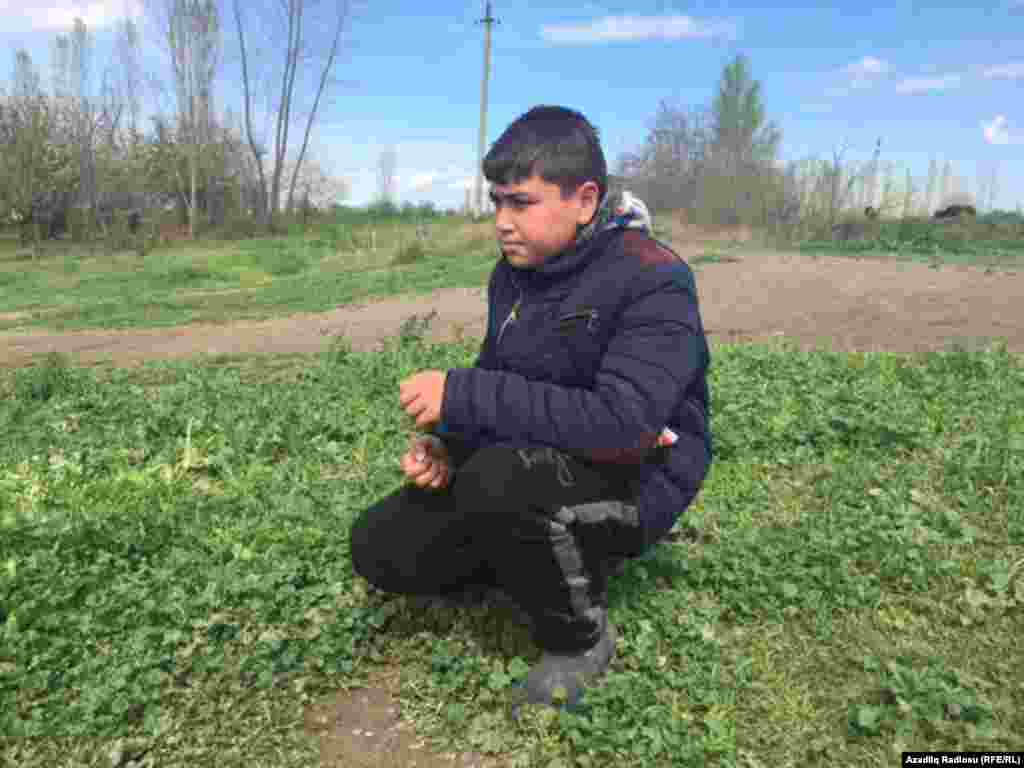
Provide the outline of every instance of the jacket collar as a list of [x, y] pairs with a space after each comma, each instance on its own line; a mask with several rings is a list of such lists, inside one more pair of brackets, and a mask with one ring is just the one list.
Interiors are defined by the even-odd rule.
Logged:
[[550, 284], [582, 267], [590, 258], [595, 249], [606, 243], [611, 233], [629, 229], [639, 229], [651, 235], [652, 223], [646, 204], [629, 192], [624, 190], [617, 193], [608, 192], [589, 223], [581, 227], [573, 244], [549, 261], [537, 268], [511, 268], [517, 285], [539, 287]]

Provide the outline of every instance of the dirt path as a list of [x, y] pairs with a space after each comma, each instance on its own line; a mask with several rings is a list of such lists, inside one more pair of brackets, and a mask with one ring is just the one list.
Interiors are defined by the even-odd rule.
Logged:
[[[956, 341], [971, 349], [1004, 337], [1011, 352], [1024, 353], [1024, 272], [947, 266], [935, 270], [921, 263], [811, 256], [744, 248], [729, 257], [736, 260], [696, 266], [704, 322], [711, 344], [756, 341], [785, 336], [803, 349], [826, 347], [829, 337], [835, 350], [915, 352], [944, 349]], [[438, 313], [425, 337], [436, 342], [453, 340], [460, 325], [467, 336], [483, 338], [486, 319], [486, 294], [484, 288], [452, 288], [422, 296], [363, 301], [321, 314], [301, 314], [265, 321], [118, 331], [92, 330], [61, 333], [30, 331], [0, 332], [0, 365], [23, 365], [52, 350], [66, 353], [81, 364], [107, 360], [123, 366], [154, 358], [180, 358], [206, 354], [311, 353], [325, 349], [333, 336], [344, 333], [356, 350], [373, 350], [385, 338], [397, 334], [408, 316]]]

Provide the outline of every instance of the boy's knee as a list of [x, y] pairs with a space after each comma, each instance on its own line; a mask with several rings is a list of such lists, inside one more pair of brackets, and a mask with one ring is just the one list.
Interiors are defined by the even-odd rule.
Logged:
[[382, 549], [383, 542], [379, 541], [380, 535], [369, 522], [369, 510], [364, 510], [357, 517], [351, 526], [349, 532], [349, 551], [352, 568], [356, 574], [380, 589], [387, 589], [381, 570], [378, 566]]
[[478, 503], [484, 499], [505, 499], [508, 495], [508, 485], [511, 469], [515, 466], [513, 462], [518, 461], [515, 448], [511, 445], [499, 443], [486, 446], [478, 450], [466, 459], [457, 472], [457, 481], [453, 487], [456, 497], [470, 503], [472, 498]]
[[368, 549], [368, 540], [369, 534], [368, 527], [365, 523], [366, 514], [364, 510], [353, 522], [349, 530], [349, 552], [353, 570], [359, 575], [365, 578], [364, 555]]

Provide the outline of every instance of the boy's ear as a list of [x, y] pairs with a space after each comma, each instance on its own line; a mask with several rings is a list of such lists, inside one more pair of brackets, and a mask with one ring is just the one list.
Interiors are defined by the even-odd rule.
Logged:
[[597, 210], [600, 203], [598, 186], [592, 181], [586, 181], [577, 191], [581, 205], [581, 207], [578, 223], [578, 227], [584, 226], [590, 222]]

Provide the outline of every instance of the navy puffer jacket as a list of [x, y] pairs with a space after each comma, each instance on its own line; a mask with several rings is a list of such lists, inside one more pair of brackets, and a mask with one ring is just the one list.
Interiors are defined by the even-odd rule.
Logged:
[[[633, 495], [644, 530], [645, 548], [662, 537], [697, 495], [713, 458], [707, 377], [710, 360], [693, 272], [681, 257], [647, 232], [648, 219], [627, 213], [536, 269], [513, 268], [501, 257], [488, 281], [488, 331], [475, 367], [448, 370], [438, 435], [447, 444], [456, 468], [479, 448], [499, 442], [517, 447], [549, 446], [587, 462], [635, 466]], [[656, 440], [666, 426], [679, 436], [674, 446], [658, 448]]]

